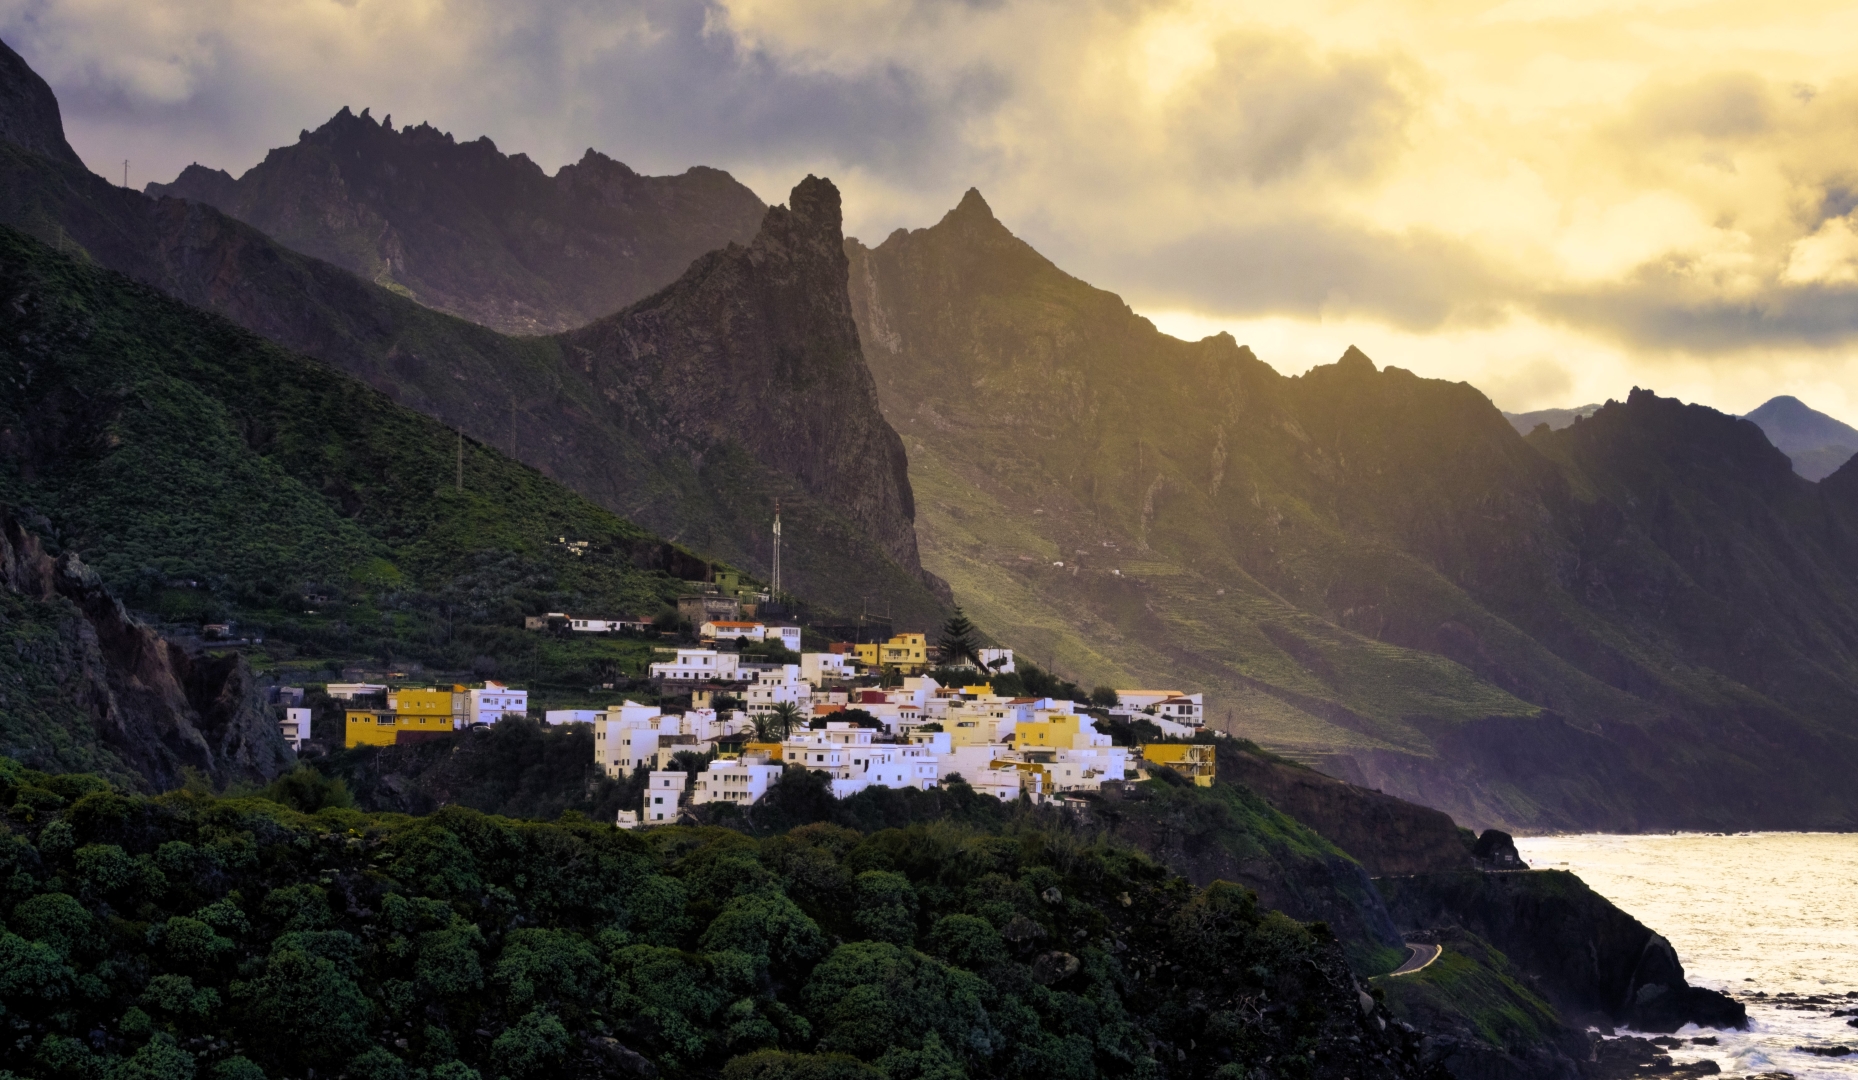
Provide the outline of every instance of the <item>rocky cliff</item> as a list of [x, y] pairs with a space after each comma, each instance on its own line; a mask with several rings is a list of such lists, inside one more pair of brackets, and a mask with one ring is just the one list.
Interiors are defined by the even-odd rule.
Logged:
[[424, 123], [395, 130], [390, 116], [378, 121], [344, 108], [318, 130], [303, 132], [295, 145], [274, 150], [239, 178], [193, 164], [170, 184], [149, 184], [146, 193], [208, 203], [299, 252], [323, 259], [429, 306], [511, 334], [549, 333], [578, 327], [640, 299], [675, 280], [698, 255], [753, 238], [768, 207], [754, 193], [721, 170], [697, 167], [677, 176], [650, 177], [589, 148], [581, 160], [550, 176], [523, 154], [503, 155], [487, 137], [462, 143]]
[[0, 727], [6, 742], [3, 753], [32, 765], [53, 770], [95, 768], [133, 786], [158, 791], [180, 786], [186, 769], [195, 769], [219, 787], [237, 781], [268, 781], [290, 768], [295, 761], [243, 656], [195, 657], [130, 616], [75, 555], [48, 556], [38, 536], [24, 528], [11, 511], [0, 507], [0, 587], [7, 617], [0, 631], [9, 641], [0, 669]]
[[82, 166], [82, 161], [65, 140], [59, 106], [55, 96], [43, 79], [10, 47], [0, 42], [0, 142], [10, 143], [64, 164]]
[[1680, 959], [1665, 939], [1564, 871], [1543, 870], [1500, 873], [1463, 872], [1382, 878], [1378, 882], [1394, 920], [1409, 936], [1455, 930], [1469, 933], [1501, 950], [1531, 986], [1572, 1022], [1625, 1025], [1642, 1031], [1671, 1032], [1688, 1023], [1712, 1027], [1746, 1027], [1746, 1008], [1722, 993], [1688, 985]]
[[1477, 389], [1378, 366], [1358, 349], [1298, 377], [1283, 377], [1225, 334], [1191, 343], [1164, 336], [1115, 296], [1068, 276], [1003, 226], [975, 191], [939, 223], [868, 246], [849, 241], [853, 308], [884, 409], [907, 445], [925, 565], [949, 581], [978, 622], [1029, 657], [1082, 683], [1206, 688], [1211, 722], [1361, 786], [1440, 808], [1465, 824], [1539, 828], [1826, 827], [1858, 822], [1858, 801], [1836, 777], [1858, 765], [1858, 564], [1845, 553], [1851, 518], [1832, 478], [1818, 488], [1795, 475], [1753, 424], [1640, 392], [1564, 429], [1522, 437]]
[[753, 242], [705, 255], [671, 286], [626, 311], [560, 338], [566, 355], [632, 427], [699, 460], [734, 441], [761, 462], [797, 479], [807, 492], [841, 510], [902, 566], [918, 567], [913, 501], [902, 442], [883, 418], [850, 311], [839, 192], [829, 181], [809, 176], [793, 189], [788, 206], [771, 208]]
[[[326, 262], [300, 254], [201, 202], [147, 196], [117, 187], [76, 165], [0, 140], [0, 220], [68, 254], [100, 263], [357, 377], [383, 393], [531, 466], [604, 507], [690, 548], [765, 576], [770, 560], [769, 527], [777, 500], [782, 508], [784, 585], [823, 614], [889, 610], [904, 627], [939, 622], [946, 599], [916, 561], [909, 489], [895, 437], [874, 407], [852, 323], [824, 309], [847, 303], [836, 221], [768, 213], [769, 239], [701, 264], [659, 296], [574, 338], [513, 338], [438, 312]], [[785, 395], [786, 411], [772, 410], [719, 384], [744, 377], [752, 362], [791, 363], [834, 380]], [[806, 261], [794, 223], [826, 223], [835, 250]], [[772, 298], [824, 291], [819, 305], [798, 307], [784, 329], [768, 320]], [[586, 353], [616, 332], [638, 355]], [[708, 339], [701, 319], [732, 318], [729, 331]], [[780, 349], [751, 347], [756, 334], [784, 332]], [[721, 402], [741, 412], [699, 414]]]

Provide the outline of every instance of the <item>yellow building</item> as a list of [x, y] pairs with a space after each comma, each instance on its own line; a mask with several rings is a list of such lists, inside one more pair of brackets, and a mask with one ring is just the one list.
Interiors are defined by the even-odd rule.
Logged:
[[1052, 712], [1040, 714], [1044, 719], [1017, 724], [1013, 736], [1016, 749], [1083, 749], [1093, 745], [1088, 738], [1079, 739], [1082, 733], [1079, 715]]
[[449, 723], [456, 717], [462, 717], [465, 710], [464, 699], [466, 690], [462, 685], [443, 689], [425, 688], [400, 688], [389, 693], [387, 699], [388, 709], [404, 719], [413, 716], [432, 718], [443, 718]]
[[784, 745], [778, 742], [767, 743], [750, 741], [744, 745], [743, 756], [751, 754], [764, 754], [768, 762], [782, 762]]
[[913, 674], [928, 666], [926, 635], [918, 633], [906, 633], [894, 636], [880, 647], [879, 660], [882, 665], [895, 667], [907, 674]]
[[447, 688], [401, 688], [388, 692], [386, 710], [349, 710], [346, 714], [345, 747], [370, 745], [381, 746], [439, 736], [454, 730], [463, 714], [466, 695], [464, 686], [454, 686]]
[[1195, 786], [1208, 787], [1212, 786], [1215, 774], [1215, 746], [1203, 743], [1169, 743], [1165, 744], [1144, 744], [1143, 749], [1143, 760], [1148, 763], [1169, 768], [1192, 780]]
[[346, 716], [345, 747], [393, 745], [396, 741], [397, 730], [396, 719], [393, 713], [381, 710], [347, 710]]
[[853, 657], [858, 663], [867, 667], [876, 667], [879, 662], [879, 657], [882, 646], [874, 644], [855, 644], [851, 645]]

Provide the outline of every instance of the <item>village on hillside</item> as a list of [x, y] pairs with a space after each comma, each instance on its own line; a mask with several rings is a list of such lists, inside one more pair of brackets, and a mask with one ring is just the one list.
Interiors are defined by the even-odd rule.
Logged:
[[[674, 822], [689, 808], [717, 802], [751, 807], [792, 767], [824, 775], [838, 799], [872, 787], [929, 789], [959, 781], [992, 798], [1042, 803], [1144, 776], [1153, 768], [1168, 768], [1201, 786], [1212, 784], [1215, 747], [1194, 737], [1206, 731], [1203, 695], [1175, 689], [1099, 689], [1086, 696], [996, 692], [1021, 685], [1012, 649], [985, 647], [959, 609], [934, 642], [923, 632], [889, 633], [877, 642], [832, 641], [810, 650], [804, 642], [818, 631], [767, 615], [783, 610], [730, 576], [678, 601], [686, 644], [659, 647], [647, 671], [650, 704], [627, 698], [601, 708], [545, 709], [538, 718], [550, 725], [590, 724], [596, 764], [614, 780], [648, 773], [641, 805], [618, 812], [619, 827]], [[528, 691], [488, 679], [475, 685], [392, 685], [385, 682], [329, 683], [323, 691], [342, 705], [344, 748], [398, 746], [531, 714]], [[558, 612], [524, 619], [527, 630], [569, 635], [648, 634], [654, 620], [587, 617]], [[284, 687], [279, 720], [285, 739], [301, 750], [310, 733], [311, 719], [300, 689]]]

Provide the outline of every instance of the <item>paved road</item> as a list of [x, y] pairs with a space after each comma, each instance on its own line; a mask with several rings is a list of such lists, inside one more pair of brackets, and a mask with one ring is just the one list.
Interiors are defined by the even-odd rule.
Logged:
[[1395, 976], [1411, 974], [1422, 970], [1438, 959], [1442, 952], [1442, 947], [1435, 944], [1416, 944], [1408, 943], [1409, 957], [1399, 968], [1388, 974]]

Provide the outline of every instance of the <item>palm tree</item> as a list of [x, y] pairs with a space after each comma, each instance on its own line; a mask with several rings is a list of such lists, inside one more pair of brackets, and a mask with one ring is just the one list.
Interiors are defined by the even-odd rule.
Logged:
[[801, 711], [793, 702], [781, 702], [774, 705], [768, 713], [764, 714], [768, 719], [769, 727], [779, 729], [779, 738], [784, 740], [801, 721]]

